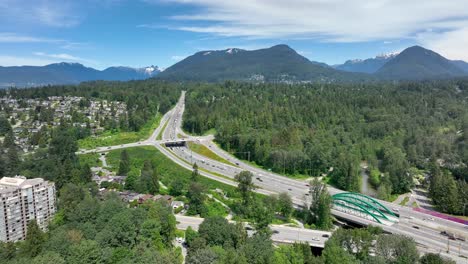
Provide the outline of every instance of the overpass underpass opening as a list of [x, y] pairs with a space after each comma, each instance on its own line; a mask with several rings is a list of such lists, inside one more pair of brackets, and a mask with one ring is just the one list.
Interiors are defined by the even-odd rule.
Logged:
[[183, 141], [177, 141], [165, 142], [164, 144], [165, 146], [170, 148], [173, 147], [184, 147], [186, 146], [186, 142], [185, 140]]
[[370, 197], [361, 194], [355, 193], [340, 193], [332, 196], [334, 207], [335, 209], [345, 213], [353, 215], [372, 221], [376, 222], [381, 224], [390, 225], [399, 221], [398, 216], [389, 209], [376, 200]]

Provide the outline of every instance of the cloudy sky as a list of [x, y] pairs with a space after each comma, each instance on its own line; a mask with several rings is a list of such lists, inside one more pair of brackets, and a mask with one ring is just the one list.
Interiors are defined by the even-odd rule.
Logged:
[[114, 65], [121, 65], [137, 67], [152, 65], [167, 67], [189, 55], [202, 50], [232, 48], [256, 49], [286, 43], [311, 60], [334, 64], [343, 63], [346, 59], [369, 58], [379, 54], [400, 51], [408, 46], [420, 45], [438, 52], [451, 59], [462, 59], [468, 61], [468, 0], [256, 0], [60, 0], [0, 0], [0, 66], [25, 65], [43, 65], [60, 61], [77, 62], [100, 69]]

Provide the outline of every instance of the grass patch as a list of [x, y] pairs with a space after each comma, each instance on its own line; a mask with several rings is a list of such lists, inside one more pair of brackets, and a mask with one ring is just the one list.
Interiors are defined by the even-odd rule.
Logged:
[[89, 137], [84, 139], [78, 140], [78, 145], [80, 149], [94, 149], [98, 147], [118, 145], [123, 144], [137, 142], [146, 139], [150, 137], [152, 132], [157, 128], [159, 124], [161, 119], [161, 115], [159, 113], [154, 117], [142, 127], [139, 131], [135, 132], [123, 132], [118, 130], [112, 131], [107, 131], [103, 133], [96, 137]]
[[88, 154], [78, 155], [79, 159], [80, 165], [88, 164], [89, 167], [95, 167], [100, 166], [102, 165], [100, 160], [99, 159], [99, 154], [95, 153], [93, 154]]
[[413, 208], [418, 208], [419, 207], [417, 203], [415, 202], [413, 202], [412, 205]]
[[204, 136], [211, 135], [215, 135], [217, 132], [215, 128], [211, 128], [213, 129], [210, 129], [204, 132], [203, 135]]
[[223, 206], [219, 203], [211, 199], [207, 199], [205, 202], [205, 205], [207, 209], [207, 213], [206, 217], [216, 216], [220, 216], [225, 217], [229, 214], [228, 209]]
[[399, 204], [399, 205], [404, 206], [408, 203], [409, 199], [410, 198], [406, 196]]
[[156, 140], [161, 140], [162, 138], [162, 136], [169, 122], [169, 120], [167, 120], [162, 128], [160, 132], [157, 136]]
[[211, 159], [221, 162], [226, 164], [235, 166], [234, 164], [230, 162], [219, 156], [212, 151], [204, 145], [200, 144], [197, 144], [192, 142], [188, 142], [188, 146], [192, 151]]
[[[179, 178], [185, 184], [186, 190], [190, 182], [191, 171], [184, 168], [176, 164], [155, 148], [150, 146], [143, 146], [141, 147], [126, 148], [130, 158], [130, 162], [131, 172], [139, 174], [145, 160], [150, 160], [155, 168], [157, 168], [160, 175], [160, 180], [164, 185], [169, 186], [172, 181]], [[213, 190], [217, 188], [222, 190], [230, 197], [239, 197], [235, 187], [201, 176], [199, 180], [207, 189]], [[107, 161], [111, 171], [117, 171], [119, 166], [121, 150], [112, 150], [107, 155]]]
[[187, 138], [187, 137], [179, 133], [178, 132], [177, 137], [183, 139]]
[[391, 194], [389, 199], [386, 200], [389, 202], [394, 202], [399, 196], [399, 194]]
[[274, 217], [272, 221], [272, 224], [280, 225], [287, 224], [292, 224], [296, 226], [298, 225], [291, 219], [292, 218], [286, 219], [282, 217]]

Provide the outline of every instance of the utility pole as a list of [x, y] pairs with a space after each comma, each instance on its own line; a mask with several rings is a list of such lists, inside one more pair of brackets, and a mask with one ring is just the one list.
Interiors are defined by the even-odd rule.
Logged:
[[447, 238], [447, 253], [451, 252], [450, 251], [450, 240], [451, 239]]
[[285, 155], [283, 151], [282, 155], [283, 159], [283, 174], [285, 174]]

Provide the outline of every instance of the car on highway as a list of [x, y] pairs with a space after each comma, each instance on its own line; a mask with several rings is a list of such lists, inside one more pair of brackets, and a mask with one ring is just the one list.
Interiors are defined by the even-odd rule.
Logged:
[[331, 237], [327, 234], [323, 234], [322, 237], [327, 238]]
[[420, 227], [415, 225], [411, 226], [416, 229], [420, 229]]
[[398, 212], [399, 212], [399, 209], [397, 208], [392, 208], [393, 211]]
[[239, 165], [239, 163], [237, 162], [234, 164]]
[[281, 233], [277, 230], [273, 230], [273, 234], [278, 234]]

